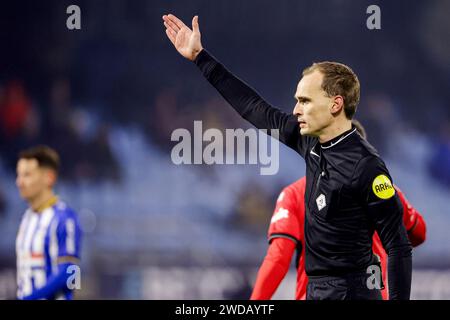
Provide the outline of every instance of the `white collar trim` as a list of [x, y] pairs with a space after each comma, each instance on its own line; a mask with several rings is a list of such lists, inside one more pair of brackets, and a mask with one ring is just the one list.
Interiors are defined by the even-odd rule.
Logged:
[[356, 128], [354, 129], [349, 133], [347, 135], [343, 136], [334, 143], [331, 143], [331, 145], [324, 147], [325, 146], [321, 146], [322, 149], [328, 149], [336, 145], [345, 139], [356, 131]]
[[314, 145], [310, 151], [310, 153], [320, 158], [320, 156], [316, 153], [314, 151], [315, 146], [316, 148], [317, 143], [315, 144]]

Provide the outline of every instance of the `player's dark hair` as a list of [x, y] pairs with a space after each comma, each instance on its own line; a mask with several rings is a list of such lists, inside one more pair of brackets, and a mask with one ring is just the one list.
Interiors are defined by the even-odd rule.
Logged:
[[58, 173], [60, 166], [60, 158], [57, 152], [53, 149], [47, 146], [43, 145], [38, 145], [22, 151], [19, 154], [19, 159], [36, 159], [38, 163], [39, 167], [48, 168], [53, 170]]
[[358, 133], [365, 139], [367, 139], [367, 135], [364, 127], [358, 120], [354, 119], [352, 119], [352, 123], [355, 127]]
[[352, 119], [356, 111], [360, 96], [360, 84], [358, 78], [351, 68], [341, 63], [325, 61], [326, 62], [318, 62], [303, 70], [303, 76], [311, 73], [317, 70], [323, 74], [322, 89], [330, 96], [341, 95], [344, 99], [344, 111], [347, 119]]

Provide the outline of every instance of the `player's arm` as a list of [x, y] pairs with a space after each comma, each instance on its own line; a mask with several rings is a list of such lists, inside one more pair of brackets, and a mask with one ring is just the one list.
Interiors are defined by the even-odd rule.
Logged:
[[296, 191], [289, 186], [284, 189], [278, 198], [268, 231], [269, 245], [268, 251], [259, 270], [254, 288], [251, 297], [252, 300], [265, 300], [270, 299], [273, 295], [288, 271], [292, 257], [295, 251], [299, 246], [302, 235], [302, 231], [300, 227], [299, 214], [300, 207], [297, 201]]
[[396, 190], [403, 207], [403, 220], [407, 231], [408, 237], [413, 247], [417, 247], [425, 241], [426, 237], [426, 225], [425, 221], [423, 217], [409, 202], [401, 190], [396, 186]]
[[419, 214], [418, 214], [415, 219], [415, 223], [414, 224], [408, 232], [408, 237], [413, 247], [416, 247], [422, 244], [426, 239], [426, 224], [424, 218]]
[[410, 297], [412, 270], [412, 248], [407, 236], [407, 232], [403, 223], [403, 209], [399, 198], [394, 189], [390, 175], [381, 160], [372, 157], [368, 157], [360, 162], [361, 188], [367, 208], [369, 218], [372, 222], [388, 255], [388, 274], [389, 294], [390, 300], [408, 300]]
[[194, 62], [200, 69], [206, 78], [219, 92], [225, 99], [241, 116], [260, 129], [278, 129], [279, 140], [289, 146], [297, 150], [303, 155], [305, 147], [299, 131], [298, 122], [294, 115], [285, 113], [269, 104], [253, 89], [234, 75], [228, 70], [202, 47], [198, 21], [198, 16], [194, 17], [192, 23], [192, 30], [188, 27], [179, 19], [172, 15], [163, 16], [166, 34], [179, 53], [184, 57]]
[[254, 287], [250, 299], [253, 300], [267, 300], [271, 299], [276, 290], [285, 276], [289, 269], [290, 263], [296, 247], [296, 243], [291, 240], [286, 238], [274, 238], [269, 246], [267, 253], [261, 266], [258, 272]]
[[72, 273], [71, 274], [70, 267], [74, 264], [70, 262], [66, 262], [58, 264], [58, 269], [57, 273], [52, 275], [48, 280], [45, 286], [34, 291], [30, 295], [23, 297], [23, 301], [24, 300], [52, 299], [56, 294], [67, 286], [67, 281], [69, 277]]
[[65, 216], [58, 223], [56, 230], [57, 245], [58, 249], [56, 263], [57, 261], [57, 271], [51, 275], [47, 281], [45, 286], [34, 291], [30, 295], [23, 298], [25, 300], [51, 299], [60, 292], [68, 289], [67, 282], [70, 276], [73, 275], [73, 266], [78, 266], [79, 264], [81, 237], [81, 230], [75, 217]]

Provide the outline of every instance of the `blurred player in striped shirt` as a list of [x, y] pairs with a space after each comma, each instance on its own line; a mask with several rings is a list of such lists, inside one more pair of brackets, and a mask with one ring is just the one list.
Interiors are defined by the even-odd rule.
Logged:
[[[285, 188], [278, 197], [275, 210], [272, 217], [268, 233], [269, 249], [259, 270], [253, 291], [250, 300], [270, 300], [288, 271], [292, 257], [296, 251], [296, 260], [297, 278], [295, 300], [305, 300], [308, 278], [305, 271], [304, 230], [305, 209], [304, 200], [306, 177], [302, 178]], [[426, 237], [426, 225], [422, 216], [408, 201], [399, 188], [395, 187], [403, 206], [403, 222], [408, 233], [408, 238], [414, 248], [424, 242]], [[387, 285], [387, 255], [376, 231], [373, 236], [373, 251], [380, 259], [383, 283]], [[366, 139], [365, 129], [358, 121], [353, 120], [354, 125], [361, 136]], [[384, 287], [381, 292], [384, 301], [388, 299], [388, 290]]]
[[38, 146], [21, 152], [17, 165], [17, 176], [16, 183], [22, 198], [28, 203], [29, 207], [24, 214], [21, 221], [16, 240], [17, 278], [18, 289], [17, 294], [18, 299], [30, 300], [39, 299], [73, 299], [73, 289], [78, 288], [80, 277], [79, 265], [81, 236], [81, 230], [76, 213], [63, 202], [58, 199], [53, 190], [57, 177], [60, 163], [58, 154], [52, 149], [46, 146]]

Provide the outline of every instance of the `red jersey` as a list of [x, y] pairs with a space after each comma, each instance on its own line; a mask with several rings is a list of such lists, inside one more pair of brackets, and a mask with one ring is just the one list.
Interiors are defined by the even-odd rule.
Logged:
[[[308, 279], [305, 270], [304, 258], [305, 256], [304, 249], [305, 245], [304, 234], [304, 221], [305, 217], [304, 196], [305, 192], [306, 178], [304, 177], [283, 189], [277, 200], [276, 206], [271, 221], [268, 233], [269, 243], [278, 238], [286, 238], [291, 240], [296, 244], [297, 254], [296, 262], [297, 272], [297, 282], [295, 299], [303, 301], [306, 297], [306, 290]], [[404, 223], [410, 240], [412, 245], [416, 246], [420, 244], [425, 240], [426, 230], [426, 226], [422, 216], [409, 203], [399, 188], [395, 186], [404, 209], [403, 214]], [[373, 251], [380, 257], [383, 277], [386, 288], [382, 290], [383, 299], [387, 299], [387, 255], [376, 232], [373, 237]], [[252, 299], [258, 299], [259, 292], [252, 293]], [[258, 274], [258, 278], [264, 278]]]
[[[400, 189], [396, 186], [394, 186], [403, 206], [403, 222], [408, 233], [408, 237], [413, 247], [416, 247], [425, 241], [426, 233], [426, 225], [424, 219], [420, 214], [408, 201]], [[376, 231], [373, 236], [373, 252], [380, 257], [382, 272], [383, 281], [386, 287], [381, 292], [384, 300], [388, 299], [387, 264], [387, 254]]]
[[295, 299], [303, 301], [306, 297], [306, 288], [308, 280], [305, 270], [305, 265], [304, 261], [305, 257], [305, 247], [304, 230], [305, 212], [304, 199], [306, 183], [306, 177], [304, 177], [283, 189], [277, 200], [275, 209], [271, 221], [268, 233], [269, 243], [274, 239], [280, 237], [284, 237], [292, 239], [296, 243], [297, 255], [296, 261], [297, 273], [297, 282]]

